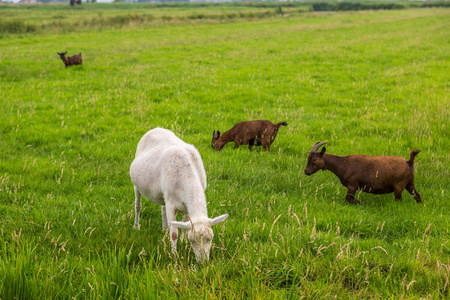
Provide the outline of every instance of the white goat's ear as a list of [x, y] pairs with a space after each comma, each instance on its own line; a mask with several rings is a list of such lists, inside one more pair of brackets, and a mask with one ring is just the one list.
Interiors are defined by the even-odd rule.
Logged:
[[223, 214], [225, 215], [222, 215], [213, 219], [210, 219], [210, 226], [216, 225], [222, 222], [226, 219], [227, 219], [229, 215], [227, 214]]
[[187, 230], [191, 229], [192, 225], [191, 226], [191, 222], [183, 222], [175, 221], [171, 221], [170, 224], [170, 226], [175, 226], [173, 227]]

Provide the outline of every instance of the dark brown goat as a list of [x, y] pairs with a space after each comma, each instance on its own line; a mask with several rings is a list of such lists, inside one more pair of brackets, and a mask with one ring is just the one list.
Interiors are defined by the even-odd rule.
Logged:
[[62, 61], [63, 61], [66, 67], [66, 68], [73, 65], [82, 65], [82, 60], [81, 53], [77, 55], [74, 55], [70, 57], [66, 57], [67, 51], [61, 53], [57, 52], [58, 56], [59, 54]]
[[327, 143], [316, 142], [308, 156], [308, 162], [304, 172], [308, 176], [313, 174], [319, 170], [329, 170], [336, 175], [347, 189], [347, 194], [346, 199], [351, 203], [360, 203], [353, 197], [358, 189], [366, 193], [381, 194], [386, 194], [394, 192], [396, 201], [401, 201], [401, 196], [404, 188], [414, 197], [418, 203], [422, 201], [420, 194], [417, 191], [414, 184], [414, 158], [421, 150], [411, 150], [409, 160], [396, 156], [380, 156], [350, 155], [342, 157], [330, 154], [325, 154], [326, 149], [324, 146], [319, 153], [318, 148]]
[[220, 136], [220, 131], [213, 131], [212, 144], [213, 149], [220, 151], [226, 143], [234, 141], [235, 145], [235, 149], [239, 147], [239, 145], [248, 145], [250, 151], [253, 146], [263, 146], [264, 150], [268, 151], [270, 150], [270, 146], [276, 137], [280, 126], [287, 126], [287, 122], [280, 122], [275, 125], [269, 121], [265, 120], [253, 120], [255, 121], [239, 122], [232, 128]]

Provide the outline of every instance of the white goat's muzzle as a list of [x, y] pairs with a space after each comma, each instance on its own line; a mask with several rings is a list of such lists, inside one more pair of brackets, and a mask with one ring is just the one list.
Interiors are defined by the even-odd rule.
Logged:
[[205, 251], [204, 249], [194, 249], [194, 251], [197, 263], [201, 264], [205, 263], [209, 261], [210, 252], [209, 250]]

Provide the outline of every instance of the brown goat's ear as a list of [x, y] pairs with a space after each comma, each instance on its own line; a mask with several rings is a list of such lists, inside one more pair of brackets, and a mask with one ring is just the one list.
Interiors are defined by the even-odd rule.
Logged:
[[217, 138], [221, 137], [220, 136], [220, 131], [217, 131]]
[[322, 147], [322, 149], [320, 153], [320, 156], [323, 156], [324, 155], [326, 151], [326, 147]]

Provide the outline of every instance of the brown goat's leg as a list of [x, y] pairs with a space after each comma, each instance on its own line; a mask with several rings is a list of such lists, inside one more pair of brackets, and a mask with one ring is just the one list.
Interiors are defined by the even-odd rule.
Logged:
[[404, 188], [405, 187], [402, 187], [394, 186], [394, 190], [395, 200], [398, 202], [402, 200], [402, 192]]
[[351, 203], [354, 204], [359, 204], [360, 202], [356, 199], [354, 197], [357, 189], [355, 188], [351, 188], [347, 187], [348, 192], [347, 190], [346, 200]]
[[406, 190], [416, 199], [417, 203], [422, 203], [422, 200], [420, 195], [415, 188], [414, 183], [410, 183], [406, 186]]

